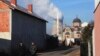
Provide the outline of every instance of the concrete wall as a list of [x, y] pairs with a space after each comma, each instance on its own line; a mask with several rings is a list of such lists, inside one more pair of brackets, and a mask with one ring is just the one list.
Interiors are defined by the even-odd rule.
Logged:
[[22, 43], [24, 44], [28, 47], [30, 47], [31, 43], [34, 42], [37, 46], [39, 49], [44, 49], [45, 47], [46, 33], [46, 22], [37, 18], [24, 13], [17, 10], [13, 10], [12, 15], [12, 46], [18, 46], [20, 42], [24, 42]]
[[95, 32], [95, 41], [94, 39], [95, 43], [94, 45], [95, 47], [95, 51], [94, 49], [95, 53], [95, 56], [100, 56], [100, 3], [96, 10], [94, 14], [95, 16], [95, 24], [94, 28]]
[[11, 40], [11, 36], [10, 32], [11, 34], [10, 25], [11, 27], [10, 22], [11, 18], [10, 17], [11, 11], [8, 6], [8, 5], [4, 3], [1, 1], [0, 2], [0, 51], [8, 51], [8, 49], [10, 49]]

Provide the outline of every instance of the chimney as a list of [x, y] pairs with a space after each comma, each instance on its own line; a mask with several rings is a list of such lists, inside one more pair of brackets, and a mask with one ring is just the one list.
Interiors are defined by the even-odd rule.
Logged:
[[32, 9], [32, 4], [28, 4], [28, 9], [27, 7], [28, 11], [28, 12], [32, 13], [33, 12]]
[[11, 0], [11, 5], [16, 6], [17, 4], [17, 0]]

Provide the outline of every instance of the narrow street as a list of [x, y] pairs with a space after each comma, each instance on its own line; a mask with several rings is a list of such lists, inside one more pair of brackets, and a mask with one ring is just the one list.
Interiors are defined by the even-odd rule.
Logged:
[[65, 50], [50, 51], [50, 52], [39, 53], [36, 55], [41, 56], [80, 56], [80, 47], [78, 46], [76, 46], [69, 49]]
[[80, 47], [76, 48], [74, 48], [72, 52], [71, 50], [71, 52], [66, 54], [65, 56], [80, 56]]

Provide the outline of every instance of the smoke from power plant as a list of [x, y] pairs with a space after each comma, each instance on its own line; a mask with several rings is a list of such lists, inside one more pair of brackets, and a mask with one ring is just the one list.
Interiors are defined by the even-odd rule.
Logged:
[[[33, 12], [40, 16], [41, 17], [47, 20], [50, 19], [57, 19], [57, 15], [58, 17], [58, 19], [62, 19], [62, 14], [60, 10], [49, 0], [17, 0], [18, 4], [23, 7], [27, 7], [27, 6], [29, 3], [33, 4]], [[9, 1], [11, 0], [7, 0]]]
[[[33, 4], [33, 10], [37, 14], [45, 19], [48, 20], [48, 19], [55, 19], [53, 20], [54, 22], [53, 22], [53, 27], [52, 27], [52, 30], [51, 30], [52, 32], [51, 33], [52, 35], [57, 35], [58, 36], [62, 35], [58, 33], [62, 32], [62, 24], [64, 23], [62, 21], [63, 21], [63, 17], [62, 17], [62, 14], [61, 11], [52, 2], [50, 2], [50, 0], [32, 0], [32, 4]], [[50, 22], [50, 21], [49, 21]], [[50, 29], [49, 30], [50, 30]], [[53, 30], [53, 31], [52, 30]]]
[[[50, 26], [55, 25], [57, 26], [55, 26], [57, 30], [60, 26], [58, 24], [62, 24], [63, 23], [59, 21], [63, 21], [63, 19], [62, 12], [49, 0], [16, 0], [18, 3], [17, 4], [23, 7], [27, 8], [27, 5], [31, 3], [32, 5], [33, 3], [33, 15], [35, 13], [36, 14], [44, 19], [45, 19], [50, 22], [48, 23], [50, 24], [49, 27], [48, 27], [50, 31], [47, 32], [49, 32], [53, 31], [49, 28], [51, 28]], [[52, 25], [50, 23], [54, 23]], [[11, 0], [7, 0], [9, 1]], [[55, 22], [53, 22], [53, 21], [54, 21]], [[48, 25], [47, 24], [47, 26], [48, 26]], [[58, 31], [59, 31], [59, 30], [58, 29]], [[57, 23], [57, 24], [56, 24], [56, 23]]]
[[[34, 4], [33, 5], [33, 9], [34, 13], [35, 13], [41, 17], [47, 20], [52, 18], [53, 19], [57, 19], [57, 15], [58, 17], [58, 19], [62, 19], [62, 14], [60, 10], [49, 0], [17, 0], [18, 4], [24, 7], [28, 7], [26, 6], [30, 3]], [[7, 0], [9, 1], [11, 0]]]
[[60, 10], [52, 3], [51, 4], [50, 0], [32, 0], [33, 2], [32, 1], [33, 7], [33, 11], [40, 16], [46, 19], [50, 18], [57, 19], [57, 15], [59, 20], [60, 19], [62, 18], [62, 14]]

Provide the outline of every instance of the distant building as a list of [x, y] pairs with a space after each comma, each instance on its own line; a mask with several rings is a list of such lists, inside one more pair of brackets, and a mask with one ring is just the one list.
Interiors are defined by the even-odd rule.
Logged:
[[[75, 40], [79, 40], [81, 37], [81, 29], [82, 29], [81, 25], [81, 21], [77, 16], [73, 21], [73, 25], [72, 26], [68, 26], [64, 27], [63, 34], [63, 40], [64, 38], [66, 42], [67, 40], [67, 45], [71, 42], [73, 42], [74, 44]], [[69, 40], [70, 38], [70, 42], [68, 42]]]
[[77, 16], [73, 21], [72, 32], [73, 30], [74, 38], [80, 38], [81, 36], [80, 37], [81, 31], [81, 21]]
[[28, 49], [31, 45], [33, 41], [37, 46], [38, 49], [45, 49], [45, 44], [46, 42], [45, 43], [46, 37], [46, 23], [47, 21], [45, 20], [33, 13], [32, 8], [32, 4], [29, 4], [27, 8], [27, 9], [21, 7], [17, 5], [17, 4], [16, 0], [11, 0], [10, 2], [6, 0], [0, 0], [0, 51], [3, 50], [7, 50], [11, 47], [14, 48], [18, 47], [19, 43], [23, 43]]
[[77, 16], [73, 21], [73, 28], [77, 28], [81, 27], [81, 21]]
[[65, 27], [63, 31], [63, 38], [65, 41], [65, 45], [68, 46], [69, 46], [71, 41], [74, 42], [73, 38], [74, 40], [73, 35], [73, 33], [71, 28], [69, 27]]
[[63, 33], [65, 38], [72, 38], [73, 37], [72, 34], [73, 33], [70, 27], [66, 27], [65, 29], [64, 27]]

